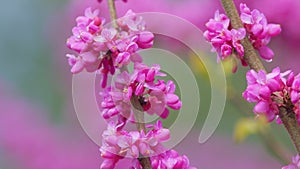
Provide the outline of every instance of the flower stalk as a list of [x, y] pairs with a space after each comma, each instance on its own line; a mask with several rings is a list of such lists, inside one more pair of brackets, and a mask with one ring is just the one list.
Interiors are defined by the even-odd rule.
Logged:
[[114, 0], [108, 0], [108, 4], [109, 8], [110, 16], [113, 27], [117, 29], [118, 25], [117, 24], [117, 16], [116, 11], [115, 4]]
[[[296, 119], [295, 114], [293, 111], [293, 105], [291, 104], [285, 104], [284, 106], [280, 106], [279, 109], [279, 116], [281, 120], [289, 134], [293, 142], [298, 153], [300, 153], [300, 128], [297, 120]], [[267, 71], [266, 70], [255, 51], [250, 41], [246, 36], [241, 42], [245, 50], [244, 57], [245, 60], [251, 69], [253, 69], [257, 72], [261, 70]], [[232, 0], [221, 0], [222, 5], [227, 15], [230, 19], [231, 23], [231, 26], [235, 29], [244, 28], [243, 24], [240, 19], [238, 12], [234, 3]]]

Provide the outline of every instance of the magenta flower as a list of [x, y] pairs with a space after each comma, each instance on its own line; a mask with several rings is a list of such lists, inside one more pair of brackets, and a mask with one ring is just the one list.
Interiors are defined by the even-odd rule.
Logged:
[[287, 166], [282, 167], [282, 169], [300, 169], [300, 156], [298, 155], [296, 155], [296, 156], [292, 158], [292, 160], [291, 164], [290, 164]]
[[149, 48], [153, 46], [153, 43], [154, 37], [153, 33], [145, 31], [142, 31], [144, 32], [140, 32], [138, 35], [138, 38], [137, 43], [140, 48], [143, 49]]
[[167, 106], [173, 109], [177, 110], [181, 108], [182, 104], [178, 96], [174, 94], [175, 90], [175, 86], [172, 81], [168, 81], [166, 85], [163, 80], [154, 81], [156, 77], [161, 76], [165, 76], [165, 74], [160, 72], [160, 68], [159, 65], [153, 65], [150, 69], [147, 65], [137, 63], [135, 66], [135, 71], [133, 75], [137, 84], [136, 86], [135, 94], [138, 96], [143, 96], [144, 110], [151, 115], [156, 114], [163, 118], [167, 118], [169, 114], [169, 110], [165, 107]]
[[127, 30], [130, 32], [133, 32], [138, 33], [144, 31], [146, 27], [146, 23], [145, 22], [141, 16], [137, 16], [132, 10], [128, 10], [124, 17], [118, 19], [118, 24], [122, 29]]
[[[106, 28], [102, 29], [102, 30], [100, 35], [95, 37], [94, 40], [98, 42], [104, 43], [108, 43], [105, 45], [110, 46], [114, 46], [110, 43], [114, 43], [113, 41], [117, 34], [117, 30], [114, 28]], [[109, 49], [111, 49], [110, 47]]]
[[[294, 111], [299, 122], [300, 122], [300, 117], [299, 119], [300, 113], [299, 109], [300, 97], [300, 84], [299, 86], [300, 79], [300, 75], [294, 76], [294, 72], [288, 71], [280, 74], [280, 70], [277, 66], [272, 72], [267, 74], [262, 70], [257, 73], [253, 70], [248, 71], [246, 76], [248, 84], [247, 89], [244, 91], [243, 96], [248, 102], [252, 102], [257, 103], [253, 110], [257, 115], [263, 114], [267, 117], [269, 121], [273, 121], [276, 117], [280, 124], [280, 120], [278, 117], [279, 110], [278, 107], [289, 101], [294, 103]], [[288, 78], [286, 79], [286, 75]]]
[[[246, 32], [244, 28], [241, 28], [237, 30], [235, 29], [229, 29], [230, 27], [230, 22], [229, 18], [225, 15], [224, 14], [220, 14], [218, 10], [215, 13], [214, 19], [210, 19], [206, 24], [207, 29], [204, 33], [204, 36], [207, 41], [211, 43], [212, 47], [212, 51], [217, 53], [218, 54], [217, 61], [226, 59], [227, 58], [231, 56], [235, 56], [235, 57], [243, 62], [244, 50], [244, 49], [240, 42], [246, 35]], [[232, 69], [236, 71], [236, 68]]]
[[103, 143], [100, 149], [101, 155], [105, 160], [101, 166], [101, 168], [114, 168], [115, 164], [121, 159], [127, 156], [134, 158], [138, 158], [140, 153], [145, 156], [151, 156], [159, 154], [165, 151], [165, 148], [160, 144], [169, 140], [170, 136], [170, 132], [168, 129], [162, 128], [162, 124], [159, 120], [156, 124], [151, 126], [149, 124], [148, 128], [151, 128], [146, 135], [144, 132], [132, 131], [129, 132], [121, 129], [120, 125], [115, 125], [115, 122], [110, 122], [106, 131], [103, 132]]
[[67, 54], [70, 66], [72, 66], [71, 73], [79, 73], [85, 69], [89, 72], [93, 72], [97, 70], [102, 74], [102, 79], [101, 86], [105, 88], [109, 74], [113, 75], [115, 73], [115, 69], [119, 69], [131, 63], [141, 62], [142, 58], [136, 53], [139, 49], [145, 49], [153, 46], [154, 35], [152, 33], [145, 30], [145, 23], [142, 17], [138, 16], [130, 10], [126, 14], [124, 17], [118, 20], [119, 27], [123, 29], [118, 31], [113, 27], [103, 28], [104, 20], [98, 17], [99, 10], [92, 11], [90, 7], [85, 10], [85, 16], [80, 16], [76, 18], [77, 25], [72, 30], [73, 34], [67, 41], [67, 45], [70, 49], [75, 51], [79, 55]]
[[169, 110], [168, 107], [175, 110], [179, 110], [182, 106], [182, 103], [179, 98], [175, 93], [176, 86], [171, 80], [166, 83], [162, 80], [155, 81], [157, 77], [161, 76], [165, 76], [165, 74], [160, 72], [160, 68], [159, 65], [153, 65], [151, 68], [144, 64], [136, 63], [134, 67], [134, 71], [131, 75], [126, 72], [123, 72], [117, 75], [114, 81], [114, 86], [110, 87], [106, 90], [100, 93], [102, 98], [101, 107], [102, 111], [102, 115], [105, 119], [109, 119], [117, 115], [119, 118], [124, 117], [129, 120], [133, 122], [133, 113], [132, 109], [131, 100], [132, 96], [135, 95], [139, 97], [144, 109], [147, 113], [151, 115], [156, 114], [162, 118], [167, 118], [169, 114]]
[[137, 143], [139, 141], [140, 137], [140, 133], [137, 131], [132, 131], [125, 135], [123, 135], [119, 137], [118, 138], [117, 144], [121, 149], [122, 154], [126, 152], [128, 153], [126, 154], [134, 158], [138, 158], [139, 156], [139, 151]]
[[240, 9], [241, 13], [240, 17], [246, 29], [249, 34], [249, 38], [252, 43], [254, 47], [254, 48], [258, 50], [262, 58], [268, 61], [271, 61], [274, 56], [274, 54], [272, 50], [266, 46], [270, 41], [271, 37], [278, 35], [281, 31], [281, 28], [279, 24], [268, 24], [267, 20], [264, 14], [259, 11], [255, 8], [252, 12], [246, 5], [246, 4], [241, 3], [240, 5]]
[[132, 107], [130, 100], [132, 96], [133, 92], [131, 87], [130, 86], [130, 77], [128, 73], [127, 72], [123, 72], [117, 76], [114, 87], [109, 87], [100, 93], [102, 100], [101, 104], [102, 114], [103, 118], [108, 120], [116, 116], [119, 122], [125, 124], [127, 120], [132, 121], [134, 121]]
[[85, 69], [90, 72], [97, 70], [100, 63], [99, 56], [99, 47], [94, 46], [94, 37], [102, 28], [103, 21], [98, 17], [99, 11], [98, 10], [92, 11], [90, 7], [85, 10], [85, 16], [80, 16], [76, 18], [77, 25], [72, 29], [73, 34], [67, 41], [67, 46], [72, 50], [73, 50], [79, 54], [78, 56], [71, 54], [67, 54], [69, 61], [70, 66], [72, 66], [71, 73], [78, 73]]
[[177, 152], [173, 150], [170, 150], [158, 155], [151, 158], [152, 162], [152, 165], [153, 169], [174, 169], [195, 169], [195, 167], [190, 167], [188, 158], [185, 156], [180, 156]]
[[[219, 14], [219, 11], [216, 11], [215, 14], [214, 19], [210, 19], [205, 25], [207, 29], [204, 33], [205, 38], [212, 46], [212, 52], [217, 52], [218, 56], [218, 60], [216, 61], [227, 59], [225, 58], [233, 56], [240, 60], [243, 66], [247, 66], [247, 64], [243, 58], [244, 54], [244, 49], [240, 41], [247, 35], [255, 49], [257, 50], [262, 58], [268, 61], [272, 61], [274, 55], [273, 51], [269, 48], [267, 46], [271, 39], [271, 37], [278, 35], [281, 31], [281, 28], [279, 24], [268, 24], [267, 20], [264, 14], [255, 9], [256, 10], [251, 11], [245, 4], [241, 3], [240, 6], [240, 18], [243, 23], [245, 28], [241, 28], [237, 30], [231, 28], [230, 21], [228, 17], [223, 14]], [[234, 59], [234, 66], [232, 70], [234, 73], [237, 69], [237, 65]]]

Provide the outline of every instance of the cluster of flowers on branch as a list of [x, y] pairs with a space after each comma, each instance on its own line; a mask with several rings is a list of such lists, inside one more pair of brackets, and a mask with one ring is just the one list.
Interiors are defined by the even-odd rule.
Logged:
[[[271, 73], [267, 73], [264, 68], [260, 63], [259, 59], [255, 61], [250, 59], [250, 57], [257, 57], [248, 55], [247, 61], [252, 69], [246, 75], [248, 85], [246, 89], [243, 93], [243, 97], [249, 102], [256, 103], [253, 112], [257, 115], [264, 115], [268, 120], [270, 122], [276, 119], [277, 123], [284, 123], [298, 151], [300, 149], [298, 144], [300, 137], [299, 138], [300, 110], [300, 74], [296, 75], [290, 70], [282, 73], [281, 72], [279, 67], [273, 69]], [[234, 61], [233, 72], [235, 72], [237, 68], [236, 58], [237, 59], [241, 60], [243, 67], [248, 65], [244, 59], [244, 48], [241, 43], [244, 38], [249, 39], [254, 49], [257, 50], [262, 59], [271, 62], [274, 56], [273, 51], [267, 46], [271, 39], [271, 37], [278, 35], [281, 31], [280, 25], [276, 24], [269, 24], [264, 14], [256, 9], [251, 11], [245, 4], [240, 4], [240, 16], [236, 16], [235, 6], [233, 1], [223, 1], [223, 7], [228, 13], [232, 12], [232, 19], [236, 19], [236, 21], [239, 25], [239, 18], [243, 27], [237, 30], [232, 28], [231, 21], [227, 16], [216, 11], [214, 19], [210, 19], [206, 24], [207, 29], [204, 33], [204, 36], [207, 41], [211, 43], [213, 52], [217, 52], [218, 56], [218, 61], [223, 60], [229, 57]], [[291, 164], [282, 168], [283, 169], [299, 169], [300, 165], [299, 160], [300, 158], [298, 154], [293, 160]], [[251, 51], [251, 53], [255, 53], [255, 51]]]
[[244, 49], [241, 44], [241, 40], [247, 36], [250, 40], [255, 49], [259, 52], [262, 58], [268, 61], [272, 61], [274, 55], [273, 51], [269, 48], [267, 46], [270, 41], [271, 37], [278, 35], [281, 31], [280, 25], [276, 24], [268, 24], [267, 20], [264, 14], [255, 9], [251, 11], [245, 4], [240, 4], [240, 18], [244, 25], [244, 28], [237, 29], [233, 29], [230, 24], [230, 20], [225, 14], [221, 14], [216, 10], [214, 18], [209, 20], [206, 24], [207, 29], [204, 33], [205, 38], [212, 46], [212, 51], [218, 54], [217, 60], [223, 60], [229, 57], [235, 58], [234, 63], [233, 72], [237, 71], [237, 64], [236, 59], [240, 60], [243, 66], [247, 66], [247, 64], [244, 60]]
[[156, 125], [149, 125], [146, 127], [151, 128], [146, 134], [142, 131], [143, 132], [133, 131], [129, 132], [124, 130], [120, 130], [120, 126], [116, 126], [114, 123], [110, 123], [107, 130], [103, 134], [103, 145], [100, 149], [101, 155], [105, 159], [100, 168], [115, 168], [116, 163], [121, 159], [122, 159], [126, 156], [134, 159], [132, 164], [134, 168], [139, 169], [143, 169], [137, 159], [141, 155], [146, 156], [150, 156], [152, 168], [157, 169], [165, 169], [169, 168], [176, 169], [194, 169], [193, 167], [189, 167], [189, 159], [185, 156], [181, 156], [174, 150], [165, 150], [161, 143], [167, 141], [170, 137], [170, 133], [168, 129], [163, 128], [161, 122], [157, 121]]
[[102, 87], [105, 87], [107, 82], [108, 74], [113, 75], [117, 69], [127, 65], [131, 62], [142, 62], [141, 57], [136, 52], [140, 49], [152, 48], [154, 36], [151, 32], [145, 31], [145, 23], [143, 20], [130, 10], [126, 14], [119, 22], [120, 30], [112, 27], [106, 28], [103, 27], [105, 20], [98, 17], [99, 10], [92, 11], [90, 7], [85, 10], [85, 16], [81, 16], [76, 18], [77, 25], [72, 29], [73, 35], [67, 41], [67, 46], [72, 50], [78, 53], [78, 55], [70, 54], [66, 54], [69, 59], [69, 64], [72, 66], [71, 73], [78, 73], [85, 69], [89, 72], [93, 72], [99, 69], [103, 76], [102, 81]]
[[253, 102], [257, 103], [253, 110], [258, 115], [262, 114], [269, 118], [267, 120], [271, 121], [275, 119], [275, 117], [280, 124], [280, 118], [278, 118], [279, 110], [279, 106], [285, 106], [289, 107], [293, 104], [293, 110], [295, 113], [299, 123], [300, 123], [300, 74], [296, 75], [291, 71], [287, 71], [281, 74], [279, 67], [272, 70], [272, 72], [267, 74], [262, 70], [256, 72], [253, 70], [248, 71], [246, 76], [248, 84], [247, 88], [243, 94], [243, 97], [249, 102]]
[[117, 75], [114, 82], [114, 85], [109, 87], [104, 91], [100, 93], [103, 98], [101, 105], [103, 118], [108, 119], [114, 116], [118, 116], [121, 121], [125, 117], [134, 121], [133, 112], [131, 102], [133, 96], [137, 96], [142, 106], [144, 111], [151, 115], [156, 114], [162, 118], [167, 118], [169, 114], [169, 110], [168, 107], [178, 111], [181, 108], [182, 104], [178, 96], [174, 94], [176, 87], [172, 80], [167, 82], [167, 83], [163, 80], [159, 80], [155, 81], [155, 77], [164, 76], [166, 75], [160, 72], [160, 65], [154, 65], [150, 67], [142, 63], [135, 63], [132, 75], [125, 71]]
[[[85, 16], [81, 16], [76, 19], [77, 25], [72, 29], [73, 34], [67, 41], [67, 46], [78, 54], [67, 54], [72, 73], [79, 73], [85, 69], [89, 72], [93, 72], [98, 71], [101, 75], [101, 85], [102, 91], [100, 92], [101, 100], [100, 106], [102, 113], [102, 117], [108, 121], [108, 127], [103, 134], [102, 144], [100, 151], [104, 161], [101, 166], [102, 169], [113, 169], [118, 161], [126, 156], [133, 158], [132, 168], [141, 168], [138, 158], [145, 158], [150, 157], [152, 168], [157, 169], [177, 168], [184, 169], [191, 169], [194, 167], [189, 167], [189, 159], [185, 156], [180, 156], [175, 150], [167, 150], [161, 143], [168, 141], [170, 137], [170, 131], [162, 126], [162, 122], [158, 120], [154, 125], [146, 125], [145, 130], [133, 131], [128, 131], [123, 127], [130, 122], [134, 123], [144, 119], [136, 119], [136, 113], [142, 113], [146, 112], [151, 115], [155, 114], [162, 118], [167, 118], [169, 114], [169, 109], [179, 110], [183, 105], [179, 98], [175, 93], [176, 87], [173, 81], [165, 81], [157, 78], [167, 76], [160, 71], [160, 65], [154, 64], [150, 67], [143, 63], [142, 57], [138, 55], [137, 51], [141, 49], [151, 48], [153, 45], [154, 35], [150, 32], [145, 30], [146, 27], [144, 19], [129, 10], [124, 17], [117, 19], [117, 28], [112, 26], [104, 27], [104, 19], [98, 17], [99, 10], [92, 11], [90, 7], [85, 10]], [[108, 75], [114, 75], [112, 85], [107, 85]], [[137, 112], [133, 104], [137, 101], [142, 109]], [[130, 73], [126, 67], [132, 63], [134, 70]]]

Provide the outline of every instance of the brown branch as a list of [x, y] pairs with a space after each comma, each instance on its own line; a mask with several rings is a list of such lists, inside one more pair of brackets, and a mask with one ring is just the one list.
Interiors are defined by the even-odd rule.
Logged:
[[[287, 105], [279, 107], [279, 116], [290, 136], [299, 154], [300, 154], [300, 128], [297, 120], [296, 119], [295, 114], [292, 109], [293, 105]], [[263, 70], [266, 71], [256, 52], [249, 39], [247, 37], [242, 40], [241, 41], [242, 46], [243, 45], [245, 52], [244, 58], [247, 63], [251, 69], [253, 69], [258, 72], [259, 70]], [[221, 0], [221, 2], [225, 11], [231, 22], [231, 26], [235, 29], [244, 28], [243, 24], [240, 19], [238, 12], [234, 3], [233, 0]]]

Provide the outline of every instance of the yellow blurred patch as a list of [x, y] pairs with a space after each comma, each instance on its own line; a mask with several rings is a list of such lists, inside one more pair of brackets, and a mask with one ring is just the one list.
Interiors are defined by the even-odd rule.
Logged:
[[240, 143], [246, 140], [247, 137], [252, 134], [256, 134], [265, 130], [268, 125], [267, 118], [264, 116], [260, 116], [256, 118], [241, 118], [236, 124], [234, 132], [234, 140], [236, 143]]
[[[214, 60], [209, 60], [210, 62], [207, 63], [207, 65], [204, 65], [201, 61], [198, 56], [202, 56], [206, 54], [204, 53], [198, 52], [197, 54], [193, 53], [190, 53], [189, 56], [189, 63], [192, 69], [195, 73], [199, 74], [204, 77], [207, 77], [208, 79], [208, 74], [206, 68], [206, 67], [210, 69], [214, 67], [212, 66], [215, 64], [211, 63], [213, 61], [217, 62]], [[226, 59], [221, 61], [222, 65], [223, 65], [224, 71], [227, 77], [231, 76], [232, 75], [232, 71], [234, 67], [237, 64], [234, 58], [233, 57], [229, 57]], [[210, 56], [204, 56], [207, 57], [212, 57]]]

